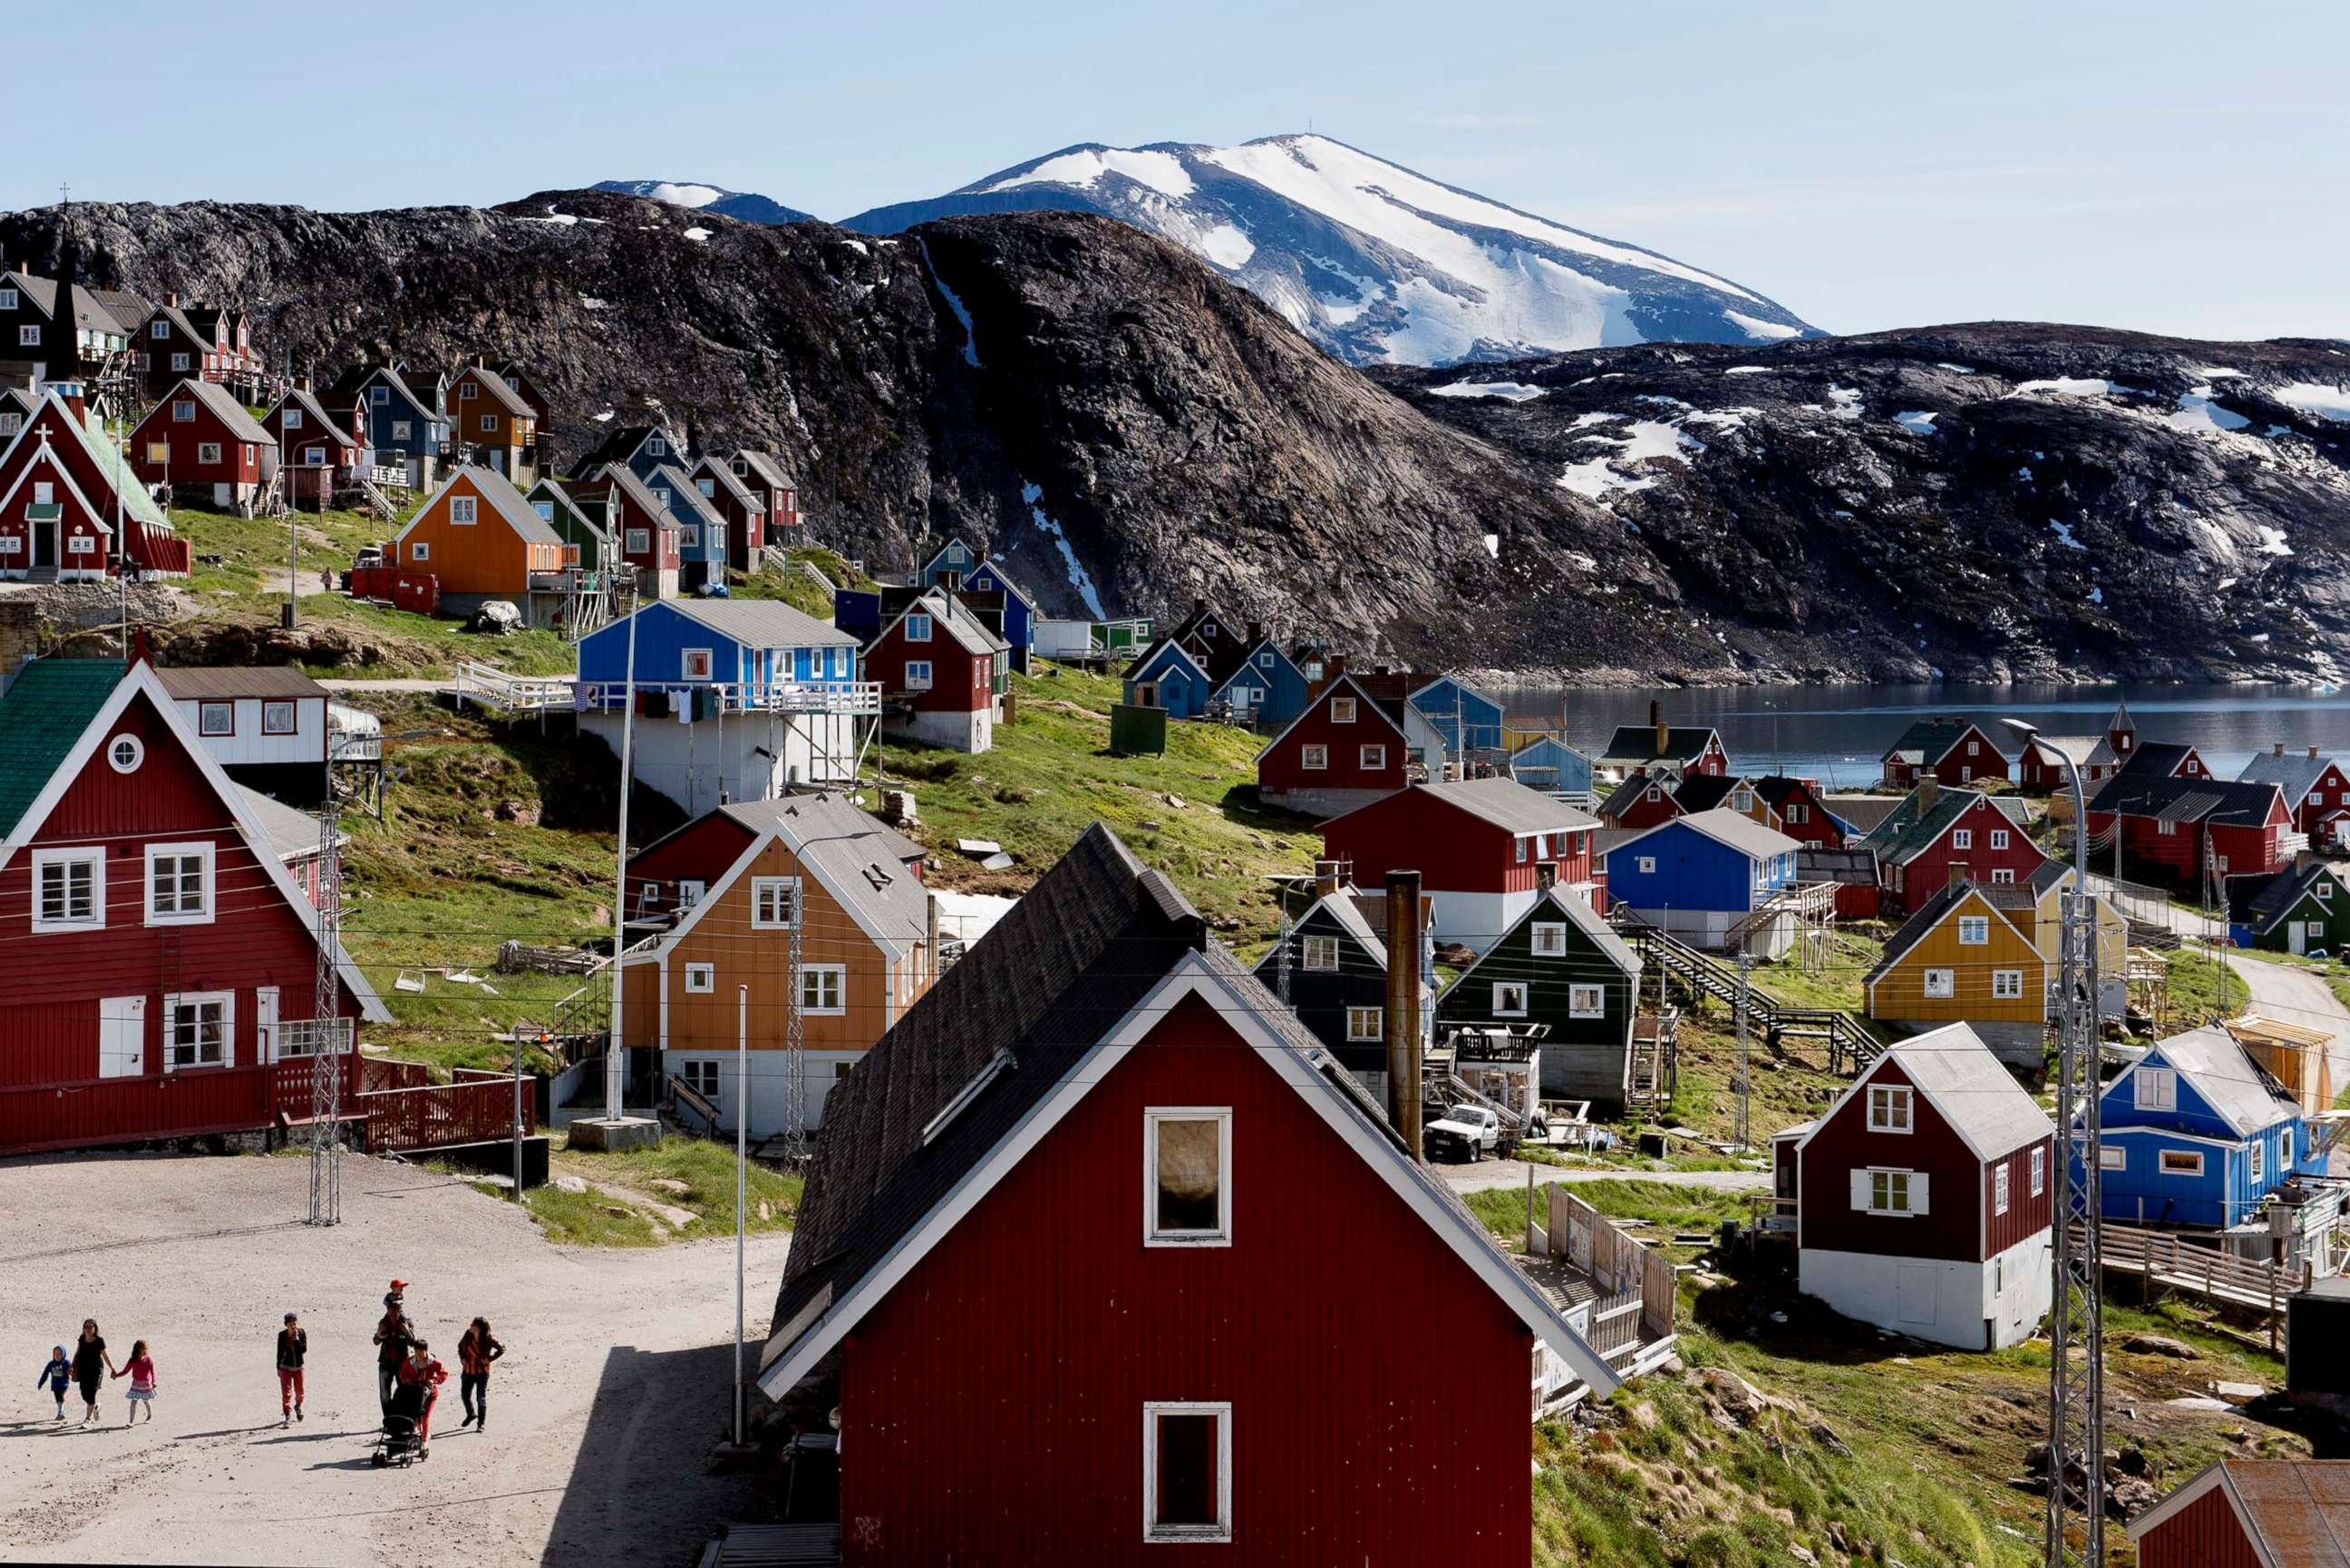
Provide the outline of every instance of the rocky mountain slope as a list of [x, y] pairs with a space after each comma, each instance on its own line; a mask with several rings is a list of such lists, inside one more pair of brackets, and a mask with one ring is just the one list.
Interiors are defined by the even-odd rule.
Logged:
[[[325, 378], [359, 355], [448, 368], [474, 352], [530, 361], [551, 394], [557, 457], [583, 451], [610, 421], [658, 411], [705, 446], [770, 446], [799, 475], [815, 539], [888, 571], [950, 532], [994, 548], [1050, 607], [1168, 613], [1207, 593], [1238, 615], [1434, 664], [1597, 679], [1733, 680], [2060, 674], [2324, 676], [2347, 661], [2345, 345], [2198, 345], [2067, 328], [1993, 326], [1750, 348], [1649, 344], [1461, 371], [1351, 370], [1177, 247], [1098, 216], [1048, 212], [943, 220], [879, 238], [811, 223], [767, 227], [619, 192], [556, 192], [500, 207], [326, 214], [281, 206], [75, 206], [68, 229], [84, 283], [244, 304], [270, 355]], [[0, 254], [53, 274], [62, 243], [56, 208], [0, 215]]]
[[1290, 324], [1346, 361], [1435, 365], [1655, 340], [1767, 342], [1817, 333], [1787, 309], [1736, 284], [1638, 247], [1590, 235], [1430, 179], [1323, 136], [1287, 134], [1226, 148], [1170, 143], [1127, 149], [1082, 144], [997, 172], [940, 198], [878, 208], [843, 221], [847, 228], [884, 234], [945, 216], [1037, 210], [1099, 212], [1173, 242], [1266, 300]]
[[814, 215], [790, 207], [762, 194], [732, 191], [701, 182], [645, 180], [601, 181], [591, 188], [597, 191], [650, 197], [685, 208], [704, 211], [753, 223], [781, 223], [812, 221]]
[[1376, 373], [1419, 408], [1520, 455], [1555, 484], [1616, 515], [1682, 588], [1690, 609], [1745, 623], [1732, 648], [1810, 643], [1798, 669], [2019, 680], [2091, 671], [2194, 679], [2257, 673], [2336, 680], [2350, 659], [2350, 343], [2300, 340], [2218, 345], [2087, 328], [1991, 323], [1783, 345], [1761, 351], [1650, 346], [1452, 372]]

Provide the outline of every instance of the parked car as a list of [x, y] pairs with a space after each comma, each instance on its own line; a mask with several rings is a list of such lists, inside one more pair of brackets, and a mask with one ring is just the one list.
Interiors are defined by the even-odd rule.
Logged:
[[1501, 1141], [1500, 1118], [1492, 1109], [1467, 1104], [1458, 1104], [1450, 1107], [1443, 1117], [1424, 1128], [1424, 1144], [1432, 1158], [1455, 1149], [1462, 1160], [1474, 1162], [1488, 1152], [1498, 1152]]

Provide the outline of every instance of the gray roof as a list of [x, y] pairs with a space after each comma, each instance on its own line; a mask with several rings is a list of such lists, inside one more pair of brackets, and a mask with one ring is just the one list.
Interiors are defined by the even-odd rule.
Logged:
[[677, 526], [677, 519], [636, 473], [623, 462], [605, 465], [596, 479], [574, 478], [576, 485], [603, 482], [618, 488], [646, 514], [653, 525], [673, 529]]
[[2118, 1091], [2124, 1080], [2156, 1054], [2188, 1080], [2214, 1113], [2242, 1137], [2297, 1115], [2298, 1102], [2251, 1059], [2241, 1044], [2221, 1028], [2205, 1025], [2157, 1042], [2143, 1059], [2106, 1089], [2109, 1096]]
[[1743, 815], [1723, 807], [1687, 815], [1625, 839], [1624, 845], [1676, 826], [1696, 831], [1752, 858], [1766, 858], [1794, 854], [1803, 846], [1796, 839], [1759, 824]]
[[1830, 794], [1822, 798], [1829, 811], [1859, 833], [1866, 834], [1872, 830], [1903, 803], [1905, 796], [1870, 794]]
[[504, 475], [488, 468], [468, 464], [451, 472], [442, 486], [444, 491], [460, 477], [471, 479], [476, 492], [515, 533], [526, 540], [560, 546], [565, 542]]
[[1878, 881], [1875, 852], [1857, 846], [1834, 849], [1807, 845], [1797, 851], [1798, 879], [1807, 882], [1822, 882], [1874, 887]]
[[764, 498], [754, 495], [743, 481], [733, 473], [729, 464], [712, 456], [705, 455], [695, 462], [686, 473], [690, 482], [705, 472], [712, 476], [714, 484], [732, 493], [739, 504], [748, 510], [764, 512], [765, 504]]
[[2301, 753], [2280, 755], [2273, 752], [2254, 756], [2238, 774], [2238, 781], [2274, 784], [2282, 789], [2287, 806], [2297, 810], [2311, 788], [2332, 763], [2332, 758]]
[[793, 488], [792, 483], [783, 470], [778, 460], [771, 453], [751, 449], [742, 449], [732, 455], [743, 462], [751, 473], [770, 488]]
[[851, 634], [819, 620], [781, 600], [682, 597], [665, 601], [671, 608], [746, 647], [768, 648], [829, 646], [856, 646], [858, 640]]
[[508, 386], [498, 370], [485, 366], [469, 365], [461, 369], [452, 382], [463, 379], [469, 374], [512, 416], [535, 419], [536, 411], [513, 389]]
[[98, 288], [87, 291], [121, 327], [126, 336], [135, 335], [152, 312], [152, 304], [144, 297], [131, 291]]
[[[353, 441], [352, 434], [345, 428], [346, 421], [328, 411], [308, 389], [297, 388], [288, 390], [268, 414], [274, 417], [289, 402], [294, 404], [334, 439], [346, 443]], [[306, 425], [287, 444], [307, 439], [310, 431]]]
[[[1880, 1060], [1897, 1063], [1981, 1159], [1996, 1159], [2054, 1133], [2054, 1124], [1968, 1024], [1954, 1023], [1910, 1037], [1887, 1049]], [[1846, 1092], [1849, 1097], [1863, 1093], [1866, 1077]]]
[[158, 404], [148, 419], [170, 418], [168, 405], [184, 394], [192, 395], [224, 423], [229, 434], [238, 441], [274, 447], [277, 441], [253, 418], [241, 402], [222, 385], [195, 378], [182, 379]]
[[693, 514], [693, 519], [709, 527], [723, 528], [725, 521], [683, 472], [671, 465], [662, 464], [656, 467], [651, 481], [671, 489], [671, 507], [673, 513], [681, 505]]
[[928, 931], [928, 893], [906, 862], [921, 857], [925, 851], [838, 794], [821, 793], [734, 804], [720, 808], [756, 834], [774, 828], [801, 863], [840, 903], [863, 916], [862, 925], [900, 942], [923, 940]]
[[1629, 763], [1638, 764], [1658, 760], [1689, 762], [1701, 756], [1710, 743], [1718, 742], [1718, 733], [1712, 726], [1667, 725], [1665, 746], [1658, 749], [1654, 725], [1627, 724], [1617, 727], [1599, 763], [1609, 764]]
[[266, 837], [267, 848], [282, 862], [292, 863], [316, 857], [319, 849], [320, 818], [289, 806], [248, 787], [232, 783], [247, 810]]
[[[1364, 895], [1350, 888], [1344, 888], [1317, 898], [1289, 928], [1289, 940], [1294, 942], [1307, 934], [1317, 915], [1326, 915], [1348, 939], [1358, 944], [1383, 972], [1388, 959], [1383, 936], [1373, 928], [1363, 908]], [[1278, 940], [1260, 957], [1253, 973], [1277, 969], [1283, 943]], [[1383, 898], [1378, 901], [1383, 909]]]
[[963, 607], [941, 590], [927, 591], [910, 603], [899, 618], [918, 608], [931, 616], [935, 631], [943, 631], [969, 653], [992, 654], [1007, 650], [1010, 645], [987, 628], [968, 607]]
[[166, 691], [176, 700], [202, 700], [327, 698], [328, 690], [296, 666], [183, 667], [157, 667], [154, 671]]
[[1416, 784], [1411, 792], [1440, 800], [1517, 836], [1596, 828], [1598, 825], [1592, 815], [1509, 778], [1491, 777]]

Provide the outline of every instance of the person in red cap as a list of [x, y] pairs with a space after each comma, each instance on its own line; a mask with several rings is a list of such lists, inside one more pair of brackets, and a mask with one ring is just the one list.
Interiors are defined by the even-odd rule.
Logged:
[[394, 1279], [383, 1299], [385, 1311], [374, 1332], [373, 1341], [379, 1347], [380, 1404], [389, 1412], [402, 1366], [418, 1338], [413, 1324], [403, 1310], [405, 1281]]

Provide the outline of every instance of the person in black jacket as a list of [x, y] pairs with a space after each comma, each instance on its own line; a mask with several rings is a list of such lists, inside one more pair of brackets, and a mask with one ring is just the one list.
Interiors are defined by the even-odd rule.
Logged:
[[85, 1425], [98, 1420], [98, 1396], [105, 1377], [115, 1371], [104, 1340], [94, 1319], [86, 1319], [73, 1351], [72, 1372], [86, 1406]]
[[417, 1337], [414, 1325], [404, 1312], [404, 1281], [395, 1280], [384, 1299], [384, 1313], [375, 1330], [372, 1340], [379, 1347], [380, 1397], [384, 1411], [390, 1410], [400, 1370]]
[[304, 1386], [304, 1364], [307, 1354], [307, 1331], [300, 1326], [296, 1314], [289, 1312], [285, 1314], [283, 1327], [276, 1337], [275, 1347], [276, 1366], [281, 1389], [281, 1426], [286, 1426], [303, 1418]]

